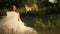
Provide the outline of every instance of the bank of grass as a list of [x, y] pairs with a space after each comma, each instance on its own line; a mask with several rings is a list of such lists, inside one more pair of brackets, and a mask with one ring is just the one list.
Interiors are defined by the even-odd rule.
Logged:
[[[27, 12], [23, 7], [20, 11], [20, 13], [22, 21], [24, 22], [26, 26], [29, 26], [37, 30], [37, 32], [45, 33], [46, 34], [48, 31], [50, 34], [53, 33], [53, 34], [56, 33], [57, 34], [59, 29], [60, 32], [60, 16], [59, 11], [58, 13], [56, 6], [55, 8], [53, 7], [46, 7], [48, 8], [44, 7], [42, 8], [35, 11], [36, 10], [34, 10]], [[23, 9], [23, 10], [22, 11], [22, 9]]]
[[[38, 16], [38, 15], [35, 15], [35, 16], [33, 15], [33, 16], [31, 16], [29, 15], [28, 17], [27, 15], [21, 17], [22, 18], [22, 20], [25, 23], [25, 25], [29, 26], [37, 30], [37, 32], [40, 32], [41, 33], [42, 32], [42, 33], [45, 32], [45, 33], [49, 32], [50, 33], [51, 34], [51, 33], [56, 33], [57, 34], [57, 32], [59, 33], [58, 30], [60, 31], [60, 15], [58, 14], [45, 15], [45, 16], [43, 15], [43, 16], [40, 16], [40, 15]], [[50, 33], [50, 32], [52, 32]]]

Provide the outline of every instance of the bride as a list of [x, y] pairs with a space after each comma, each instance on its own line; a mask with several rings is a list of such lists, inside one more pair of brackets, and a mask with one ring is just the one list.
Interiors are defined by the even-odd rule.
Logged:
[[16, 6], [14, 5], [12, 5], [10, 9], [11, 9], [11, 10], [7, 12], [7, 16], [4, 16], [3, 19], [0, 20], [0, 34], [36, 34], [36, 31], [33, 29], [24, 25], [25, 24], [21, 21], [19, 13], [17, 10]]

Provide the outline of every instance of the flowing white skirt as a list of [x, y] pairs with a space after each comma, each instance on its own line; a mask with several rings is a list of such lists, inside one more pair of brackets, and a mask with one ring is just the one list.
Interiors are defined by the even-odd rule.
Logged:
[[[25, 26], [23, 22], [21, 20], [19, 21], [12, 18], [13, 19], [9, 18], [11, 16], [7, 17], [9, 16], [4, 16], [3, 19], [0, 19], [0, 34], [37, 34], [36, 31], [29, 27]], [[16, 19], [17, 14], [15, 17]], [[15, 21], [14, 22], [14, 20], [15, 20]]]

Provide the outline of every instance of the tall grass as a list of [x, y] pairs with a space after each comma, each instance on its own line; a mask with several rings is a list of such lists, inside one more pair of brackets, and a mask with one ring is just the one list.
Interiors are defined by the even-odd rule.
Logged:
[[[43, 33], [44, 32], [44, 34], [46, 34], [48, 31], [51, 34], [52, 33], [54, 34], [54, 33], [57, 33], [58, 32], [58, 29], [60, 31], [60, 14], [59, 13], [54, 13], [53, 9], [51, 10], [51, 8], [48, 8], [49, 9], [45, 8], [44, 9], [43, 8], [38, 10], [38, 11], [33, 10], [28, 12], [25, 10], [25, 13], [23, 13], [23, 10], [21, 14], [21, 18], [23, 22], [25, 23], [25, 25], [32, 27], [37, 30], [37, 32]], [[52, 12], [53, 11], [53, 12]], [[46, 33], [45, 32], [46, 32]]]

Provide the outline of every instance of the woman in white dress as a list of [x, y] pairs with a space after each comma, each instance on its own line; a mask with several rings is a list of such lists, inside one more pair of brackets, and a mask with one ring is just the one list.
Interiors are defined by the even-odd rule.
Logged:
[[9, 11], [7, 12], [7, 16], [6, 16], [1, 20], [0, 21], [0, 34], [37, 34], [36, 31], [29, 27], [25, 26], [23, 22], [22, 22], [20, 18], [19, 13], [17, 10], [17, 9], [15, 5], [12, 5], [11, 7], [11, 11]]

